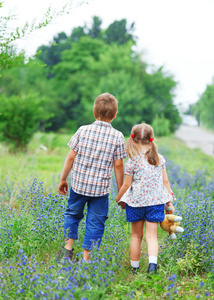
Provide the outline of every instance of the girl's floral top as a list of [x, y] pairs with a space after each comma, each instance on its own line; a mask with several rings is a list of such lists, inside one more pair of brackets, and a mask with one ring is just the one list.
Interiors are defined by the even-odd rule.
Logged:
[[120, 201], [127, 203], [129, 206], [136, 207], [149, 206], [163, 204], [173, 200], [171, 195], [166, 188], [163, 183], [163, 178], [162, 171], [165, 167], [165, 160], [163, 156], [159, 154], [160, 159], [160, 163], [157, 167], [153, 165], [149, 164], [144, 153], [146, 152], [142, 152], [131, 159], [129, 158], [125, 165], [125, 174], [133, 176], [133, 180], [132, 184], [126, 192], [121, 198]]

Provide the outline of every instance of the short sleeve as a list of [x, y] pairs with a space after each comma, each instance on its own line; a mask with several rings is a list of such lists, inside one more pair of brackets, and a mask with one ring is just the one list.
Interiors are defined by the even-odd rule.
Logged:
[[128, 159], [126, 163], [125, 164], [125, 174], [128, 175], [133, 176], [134, 172], [133, 171], [133, 164], [131, 159]]
[[159, 155], [160, 159], [160, 165], [162, 169], [165, 169], [166, 168], [165, 163], [166, 163], [165, 158], [161, 155]]
[[116, 147], [114, 152], [113, 159], [113, 160], [117, 160], [126, 158], [128, 156], [126, 150], [126, 145], [124, 136], [121, 133], [121, 136], [119, 140], [119, 142]]
[[74, 134], [70, 140], [67, 145], [73, 150], [77, 153], [78, 153], [79, 147], [79, 141], [80, 127], [75, 134]]

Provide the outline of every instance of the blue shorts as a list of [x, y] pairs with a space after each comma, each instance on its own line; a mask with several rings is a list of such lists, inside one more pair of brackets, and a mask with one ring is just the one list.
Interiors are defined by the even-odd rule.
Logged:
[[87, 209], [86, 226], [84, 238], [83, 242], [82, 247], [87, 250], [91, 250], [92, 246], [95, 241], [99, 248], [101, 242], [104, 231], [105, 226], [105, 222], [107, 218], [108, 214], [108, 205], [109, 207], [108, 198], [108, 194], [98, 197], [91, 197], [75, 193], [71, 188], [70, 192], [70, 196], [68, 200], [68, 204], [66, 210], [64, 214], [64, 235], [70, 238], [74, 239], [78, 239], [78, 229], [79, 223], [84, 216], [84, 208], [87, 203]]
[[140, 207], [133, 207], [126, 204], [126, 216], [127, 222], [137, 222], [143, 220], [150, 222], [161, 222], [163, 221], [165, 217], [164, 210], [165, 204], [156, 205], [152, 206]]

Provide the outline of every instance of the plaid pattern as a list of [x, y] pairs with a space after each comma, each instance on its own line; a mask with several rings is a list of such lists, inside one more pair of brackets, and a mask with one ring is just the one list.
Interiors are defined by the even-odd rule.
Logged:
[[77, 154], [75, 158], [71, 172], [71, 184], [72, 188], [76, 193], [88, 196], [92, 196], [94, 197], [104, 195], [109, 193], [114, 159], [115, 160], [122, 159], [128, 156], [125, 149], [125, 140], [123, 134], [112, 127], [111, 124], [103, 121], [96, 121], [90, 125], [81, 126], [71, 139], [68, 144]]

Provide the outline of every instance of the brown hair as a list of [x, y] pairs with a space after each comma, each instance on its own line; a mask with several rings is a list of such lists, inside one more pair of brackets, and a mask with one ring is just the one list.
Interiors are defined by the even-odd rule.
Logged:
[[[154, 139], [154, 133], [153, 129], [150, 125], [143, 123], [144, 124], [139, 124], [134, 126], [131, 131], [131, 135], [133, 135], [133, 137], [129, 137], [127, 141], [126, 148], [128, 154], [130, 158], [132, 158], [136, 155], [139, 154], [139, 146], [142, 145], [149, 145], [150, 143], [150, 139]], [[158, 165], [160, 161], [156, 145], [153, 140], [152, 142], [151, 140], [151, 146], [145, 154], [149, 163], [149, 164], [153, 165], [158, 166]]]
[[93, 108], [93, 112], [96, 119], [100, 119], [105, 121], [108, 120], [113, 120], [118, 109], [118, 102], [116, 98], [112, 95], [108, 93], [104, 93], [100, 95], [95, 99]]

